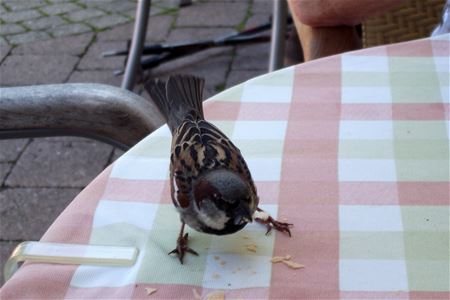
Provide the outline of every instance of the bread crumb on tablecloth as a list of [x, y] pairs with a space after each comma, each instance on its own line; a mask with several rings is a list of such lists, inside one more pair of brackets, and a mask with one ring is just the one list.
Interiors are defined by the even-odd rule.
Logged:
[[284, 260], [283, 263], [289, 267], [293, 269], [297, 269], [304, 268], [305, 266], [301, 264], [291, 261], [288, 261]]
[[301, 264], [291, 261], [289, 260], [293, 257], [291, 255], [287, 255], [285, 256], [276, 256], [272, 257], [271, 262], [274, 263], [279, 263], [281, 262], [288, 266], [289, 268], [296, 269], [304, 268], [305, 266]]
[[149, 296], [155, 293], [157, 290], [156, 288], [145, 288], [145, 290], [148, 296]]
[[256, 252], [257, 248], [257, 245], [253, 244], [248, 244], [247, 246], [246, 244], [246, 249], [251, 252]]
[[209, 300], [223, 300], [225, 299], [225, 295], [224, 291], [214, 291], [208, 294], [207, 293], [206, 299]]

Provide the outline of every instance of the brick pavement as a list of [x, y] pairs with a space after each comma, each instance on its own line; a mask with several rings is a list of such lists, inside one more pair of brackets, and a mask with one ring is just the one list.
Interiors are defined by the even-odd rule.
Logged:
[[[12, 86], [72, 82], [88, 82], [103, 83], [119, 86], [122, 78], [113, 76], [113, 70], [123, 66], [124, 57], [102, 58], [100, 52], [124, 47], [132, 32], [136, 1], [128, 0], [0, 0], [0, 86]], [[0, 140], [0, 264], [1, 268], [14, 247], [23, 240], [38, 240], [48, 227], [81, 189], [116, 158], [121, 155], [121, 151], [100, 142], [76, 137], [54, 137], [29, 139]], [[178, 0], [153, 0], [147, 38], [147, 42], [198, 40], [234, 32], [247, 26], [254, 26], [267, 21], [271, 13], [271, 0], [197, 0], [189, 7], [177, 8]], [[174, 73], [188, 73], [206, 77], [206, 96], [211, 96], [224, 89], [266, 72], [268, 60], [269, 47], [268, 43], [255, 45], [211, 49], [163, 65], [152, 71], [152, 76], [164, 77]], [[4, 279], [0, 274], [0, 283]]]

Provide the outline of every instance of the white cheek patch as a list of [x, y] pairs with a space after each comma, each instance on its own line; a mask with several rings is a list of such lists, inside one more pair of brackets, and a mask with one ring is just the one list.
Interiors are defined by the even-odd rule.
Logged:
[[204, 224], [210, 228], [218, 230], [225, 228], [225, 224], [228, 222], [229, 218], [224, 214], [226, 213], [217, 210], [217, 212], [214, 217], [212, 217], [201, 210], [197, 213], [199, 214], [199, 218]]

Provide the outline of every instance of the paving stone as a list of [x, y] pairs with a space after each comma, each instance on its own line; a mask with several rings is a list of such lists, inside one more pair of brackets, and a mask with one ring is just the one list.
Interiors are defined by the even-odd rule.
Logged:
[[[147, 29], [146, 40], [148, 42], [159, 42], [164, 41], [168, 33], [175, 17], [171, 15], [163, 15], [161, 16], [154, 16], [150, 17]], [[131, 39], [134, 27], [134, 22], [129, 22], [129, 23], [122, 25], [117, 26], [111, 29], [106, 30], [101, 32], [97, 34], [97, 40], [104, 41], [118, 41], [116, 40], [125, 41]]]
[[78, 0], [77, 2], [87, 7], [102, 7], [100, 6], [105, 5], [105, 2], [110, 4], [113, 2], [109, 1], [107, 2], [104, 0]]
[[110, 1], [101, 1], [96, 3], [98, 4], [95, 4], [96, 7], [108, 12], [112, 13], [116, 13], [125, 11], [133, 9], [135, 10], [136, 8], [136, 3], [129, 1], [120, 0], [116, 1]]
[[[13, 251], [19, 243], [20, 242], [1, 241], [0, 244], [0, 267], [2, 271], [3, 269], [5, 264], [9, 257], [12, 253]], [[4, 281], [3, 272], [0, 272], [0, 286], [4, 284]]]
[[75, 65], [79, 59], [75, 56], [65, 55], [13, 55], [6, 58], [1, 67], [1, 74], [8, 74], [8, 76], [0, 76], [0, 85], [5, 86], [30, 85], [37, 84], [62, 83], [68, 78]]
[[109, 84], [115, 86], [120, 87], [122, 79], [122, 76], [115, 76], [112, 70], [108, 70], [104, 71], [100, 70], [88, 70], [84, 71], [76, 71], [72, 73], [69, 79], [68, 83], [98, 83]]
[[3, 60], [8, 54], [11, 49], [11, 46], [5, 43], [0, 43], [0, 64]]
[[273, 10], [273, 5], [274, 1], [272, 0], [254, 0], [252, 6], [251, 10], [253, 14], [272, 14]]
[[8, 41], [12, 44], [21, 44], [38, 40], [45, 40], [50, 38], [50, 36], [48, 33], [41, 31], [31, 31], [26, 33], [11, 35], [7, 36]]
[[115, 162], [118, 159], [126, 152], [117, 148], [115, 148], [113, 154], [111, 161], [111, 163]]
[[236, 54], [232, 66], [232, 70], [267, 70], [270, 48], [270, 43], [261, 43], [263, 44], [258, 44], [241, 46], [237, 47]]
[[74, 2], [74, 0], [47, 0], [48, 2], [54, 4], [63, 3]]
[[146, 37], [146, 41], [158, 42], [165, 40], [175, 19], [175, 16], [171, 15], [162, 15], [160, 16], [154, 16], [150, 17], [147, 29]]
[[54, 28], [66, 23], [61, 17], [57, 16], [50, 16], [48, 17], [44, 17], [39, 19], [27, 21], [23, 22], [24, 25], [33, 30], [41, 30], [50, 28]]
[[12, 53], [15, 54], [33, 54], [37, 55], [42, 54], [42, 55], [55, 54], [80, 55], [86, 52], [87, 47], [91, 41], [94, 35], [91, 33], [79, 35], [54, 39], [43, 41], [38, 41], [17, 46]]
[[[152, 4], [150, 11], [150, 17], [152, 17], [160, 15], [165, 15], [165, 13], [168, 17], [169, 15], [174, 16], [173, 10], [169, 12], [169, 9], [156, 6]], [[134, 20], [136, 16], [136, 8], [131, 9], [122, 11], [119, 12], [119, 13], [128, 17], [132, 20]]]
[[19, 156], [29, 141], [28, 139], [10, 139], [6, 140], [0, 140], [0, 163], [9, 162], [14, 162]]
[[1, 15], [7, 12], [7, 11], [4, 6], [3, 7], [1, 1], [0, 3], [0, 15]]
[[34, 10], [15, 11], [7, 12], [4, 14], [2, 14], [1, 19], [5, 22], [10, 23], [17, 22], [25, 20], [35, 19], [41, 17], [41, 13], [36, 10], [32, 9]]
[[179, 6], [180, 0], [164, 0], [160, 1], [155, 1], [155, 3], [152, 2], [152, 5], [157, 6], [163, 8], [174, 8]]
[[232, 28], [225, 28], [221, 27], [219, 28], [174, 28], [170, 33], [167, 39], [168, 42], [194, 41], [198, 41], [217, 38], [237, 32]]
[[91, 32], [92, 30], [89, 26], [79, 23], [75, 23], [77, 24], [72, 24], [62, 25], [54, 28], [48, 31], [53, 35], [53, 36], [58, 37], [77, 34], [82, 33]]
[[73, 3], [60, 3], [62, 4], [47, 5], [42, 8], [42, 11], [49, 15], [56, 15], [66, 13], [71, 11], [75, 11], [80, 9], [81, 7]]
[[133, 31], [134, 24], [131, 22], [126, 24], [113, 27], [113, 28], [97, 33], [96, 37], [97, 41], [125, 41], [131, 38]]
[[42, 6], [46, 4], [44, 0], [27, 0], [29, 1], [23, 0], [14, 0], [16, 1], [11, 1], [3, 4], [5, 5], [12, 11], [18, 11], [28, 9], [37, 8]]
[[53, 4], [63, 3], [74, 2], [74, 0], [46, 0], [49, 2]]
[[0, 186], [1, 186], [12, 166], [12, 164], [8, 163], [0, 163]]
[[0, 214], [2, 221], [2, 230], [0, 234], [1, 240], [39, 240], [49, 227], [59, 215], [76, 196], [80, 192], [79, 188], [10, 188], [0, 191]]
[[71, 20], [76, 22], [85, 20], [90, 18], [97, 17], [105, 15], [105, 12], [102, 11], [97, 9], [92, 8], [89, 8], [85, 9], [68, 13], [64, 16]]
[[172, 74], [178, 73], [185, 74], [190, 74], [206, 78], [205, 87], [204, 98], [208, 98], [217, 93], [217, 87], [225, 87], [225, 80], [231, 60], [231, 49], [211, 49], [194, 55], [165, 64], [152, 71], [152, 74], [156, 77], [160, 77], [164, 78]]
[[185, 7], [179, 11], [178, 17], [176, 22], [176, 26], [198, 26], [202, 27], [213, 26], [235, 26], [241, 23], [245, 18], [248, 6], [248, 4], [244, 2], [215, 2], [213, 3], [196, 3], [191, 6]]
[[17, 24], [11, 23], [6, 23], [8, 24], [4, 24], [0, 25], [0, 35], [6, 35], [20, 33], [25, 31], [25, 28], [22, 26]]
[[6, 181], [6, 186], [19, 187], [84, 187], [104, 169], [112, 151], [112, 147], [103, 143], [97, 142], [84, 143], [68, 142], [48, 142], [35, 140], [28, 146], [15, 166]]
[[226, 88], [229, 88], [242, 83], [250, 79], [255, 77], [266, 73], [266, 71], [262, 70], [231, 70], [229, 74], [228, 75], [226, 83]]
[[126, 49], [126, 43], [122, 41], [101, 41], [93, 44], [89, 49], [80, 62], [77, 68], [80, 70], [110, 70], [119, 69], [124, 68], [125, 56], [102, 57], [102, 52], [118, 49]]
[[[173, 15], [175, 13], [173, 9], [176, 9], [176, 7], [165, 8], [153, 5], [153, 7], [151, 7], [150, 14], [150, 16], [154, 16], [162, 14], [171, 14]], [[136, 12], [135, 10], [134, 13], [131, 9], [128, 13], [128, 14], [133, 16], [133, 20], [135, 18]]]
[[106, 29], [106, 28], [126, 23], [130, 21], [127, 17], [122, 16], [122, 15], [115, 14], [113, 15], [107, 15], [102, 17], [85, 20], [85, 22], [98, 29]]
[[[129, 9], [131, 10], [127, 10], [118, 12], [119, 14], [129, 18], [130, 20], [134, 20], [136, 16], [136, 9]], [[151, 11], [152, 12], [153, 10], [153, 6]], [[153, 14], [150, 14], [150, 18], [152, 15]]]
[[9, 44], [5, 38], [4, 37], [0, 35], [0, 46], [6, 45], [10, 45]]
[[[248, 19], [245, 25], [245, 28], [250, 28], [259, 26], [267, 23], [270, 22], [270, 14], [254, 14]], [[268, 29], [267, 34], [271, 35], [270, 34], [270, 31]]]

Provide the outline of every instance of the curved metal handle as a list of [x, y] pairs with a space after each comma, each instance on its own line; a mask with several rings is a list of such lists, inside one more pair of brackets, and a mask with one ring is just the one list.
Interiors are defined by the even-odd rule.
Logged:
[[48, 243], [30, 241], [21, 243], [17, 246], [7, 261], [4, 267], [4, 277], [6, 281], [16, 272], [20, 263], [25, 261], [32, 262], [63, 264], [92, 265], [100, 265], [124, 267], [130, 266], [135, 263], [138, 253], [138, 249], [133, 247], [105, 246], [74, 244]]
[[155, 105], [150, 101], [132, 92], [108, 85], [98, 84], [55, 84], [53, 85], [44, 85], [4, 88], [0, 88], [0, 139], [27, 137], [64, 135], [73, 135], [94, 138], [111, 144], [125, 150], [135, 144], [164, 123], [163, 119]]

